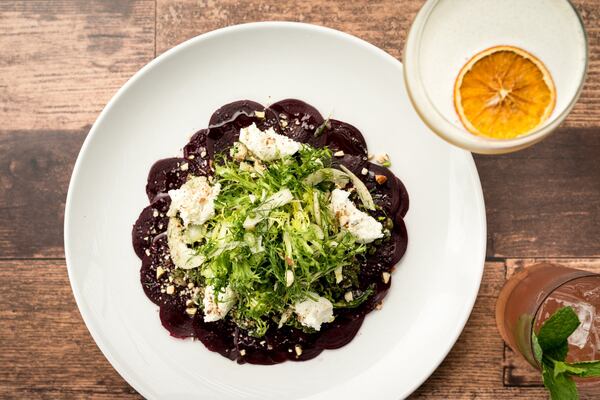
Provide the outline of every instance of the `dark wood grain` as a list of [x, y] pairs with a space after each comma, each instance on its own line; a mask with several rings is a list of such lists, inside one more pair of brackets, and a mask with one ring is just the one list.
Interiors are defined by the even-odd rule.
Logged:
[[250, 22], [279, 20], [311, 23], [345, 31], [377, 45], [396, 57], [400, 57], [407, 31], [414, 16], [424, 1], [420, 0], [408, 0], [346, 1], [342, 0], [330, 1], [311, 0], [307, 1], [265, 1], [253, 0], [241, 2], [237, 0], [205, 1], [186, 0], [182, 1], [157, 0], [157, 53], [161, 53], [181, 42], [202, 33], [230, 25]]
[[571, 113], [563, 124], [564, 126], [583, 127], [596, 127], [600, 126], [600, 21], [600, 0], [572, 0], [572, 1], [582, 17], [587, 35], [588, 41], [589, 63], [587, 79], [580, 99]]
[[[424, 0], [327, 1], [147, 0], [0, 0], [0, 291], [0, 399], [135, 399], [141, 397], [119, 377], [95, 346], [80, 317], [70, 291], [64, 261], [38, 259], [63, 257], [62, 220], [67, 187], [76, 155], [90, 125], [115, 91], [134, 73], [156, 55], [193, 36], [228, 25], [265, 20], [286, 20], [307, 22], [343, 30], [364, 39], [400, 58], [409, 26]], [[575, 267], [600, 269], [600, 35], [600, 0], [575, 0], [583, 17], [589, 39], [590, 69], [582, 97], [560, 131], [546, 141], [530, 149], [506, 156], [475, 156], [485, 195], [488, 220], [488, 255], [492, 261], [488, 261], [476, 306], [456, 346], [428, 381], [411, 397], [421, 399], [547, 399], [547, 394], [540, 385], [539, 374], [503, 345], [494, 325], [494, 303], [507, 274], [536, 262], [530, 257], [558, 257], [557, 261]]]
[[66, 194], [73, 165], [87, 131], [86, 129], [77, 131], [0, 131], [0, 217], [0, 258], [64, 257], [63, 246], [63, 219]]
[[488, 223], [488, 255], [495, 257], [600, 257], [600, 167], [600, 129], [567, 129], [563, 128], [541, 143], [523, 151], [501, 156], [475, 156], [485, 197]]
[[0, 261], [0, 342], [2, 350], [0, 356], [0, 399], [44, 399], [57, 398], [80, 399], [130, 399], [139, 398], [135, 391], [116, 373], [93, 342], [79, 314], [70, 289], [64, 261]]
[[79, 129], [92, 123], [108, 100], [127, 79], [154, 56], [154, 0], [113, 1], [63, 0], [46, 1], [42, 0], [2, 0], [0, 4], [0, 117], [3, 130], [38, 129]]

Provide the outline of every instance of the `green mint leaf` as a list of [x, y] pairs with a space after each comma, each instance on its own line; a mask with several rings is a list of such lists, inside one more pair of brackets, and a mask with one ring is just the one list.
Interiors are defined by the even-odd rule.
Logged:
[[544, 363], [543, 366], [543, 373], [542, 373], [544, 385], [550, 393], [551, 400], [578, 400], [579, 398], [577, 388], [572, 378], [562, 373], [555, 376], [555, 374], [552, 367]]
[[[577, 315], [571, 307], [563, 307], [556, 311], [549, 319], [545, 321], [537, 335], [539, 344], [546, 355], [550, 355], [548, 352], [558, 348], [560, 349], [557, 355], [562, 356], [566, 346], [568, 337], [576, 330], [580, 323]], [[562, 357], [551, 357], [558, 360], [563, 360], [564, 356]]]
[[585, 377], [600, 377], [600, 360], [595, 360], [597, 361], [592, 361], [572, 363], [567, 365], [572, 368], [582, 369], [584, 371], [578, 376]]
[[545, 350], [544, 351], [544, 356], [548, 357], [556, 361], [564, 361], [566, 358], [568, 351], [568, 342], [564, 341], [562, 344], [557, 347]]
[[532, 334], [532, 343], [534, 356], [537, 362], [541, 365], [542, 363], [543, 351], [540, 345], [537, 337], [535, 333], [533, 331]]
[[568, 373], [570, 375], [583, 376], [586, 370], [587, 369], [579, 367], [560, 361], [554, 362], [554, 377], [556, 377], [560, 374], [564, 373]]

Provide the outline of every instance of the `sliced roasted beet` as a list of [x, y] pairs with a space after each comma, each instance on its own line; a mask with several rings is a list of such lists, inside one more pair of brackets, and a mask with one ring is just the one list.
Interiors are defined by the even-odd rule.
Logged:
[[213, 134], [212, 130], [228, 126], [233, 127], [238, 130], [254, 123], [262, 130], [266, 129], [271, 126], [276, 125], [275, 115], [271, 113], [269, 115], [265, 112], [265, 119], [255, 115], [255, 112], [260, 112], [266, 111], [264, 106], [256, 102], [248, 100], [242, 100], [230, 103], [223, 106], [213, 113], [209, 122], [209, 128]]
[[379, 279], [374, 279], [373, 282], [375, 289], [374, 294], [367, 299], [361, 306], [362, 309], [365, 315], [380, 306], [385, 298], [390, 287], [391, 281], [391, 277], [386, 285], [383, 281], [381, 275], [377, 278]]
[[[207, 147], [208, 157], [213, 158], [215, 153], [224, 152], [228, 150], [239, 137], [239, 133], [240, 129], [255, 123], [259, 129], [265, 130], [271, 127], [279, 131], [277, 119], [274, 113], [260, 104], [249, 100], [243, 100], [234, 102], [226, 105], [217, 110], [211, 117], [209, 124], [208, 135], [206, 143]], [[264, 116], [257, 116], [256, 112], [264, 112]]]
[[170, 190], [180, 188], [187, 180], [189, 175], [200, 176], [207, 175], [209, 171], [201, 168], [196, 164], [184, 158], [169, 158], [157, 161], [152, 167], [149, 173], [146, 188], [146, 192], [148, 197], [151, 202], [160, 194], [165, 194]]
[[310, 334], [298, 329], [287, 326], [278, 329], [274, 327], [267, 332], [268, 342], [272, 349], [270, 355], [273, 360], [286, 359], [296, 361], [305, 361], [313, 358], [322, 352], [323, 348], [318, 347], [315, 345], [319, 332]]
[[207, 144], [208, 136], [208, 129], [202, 129], [194, 134], [183, 149], [184, 158], [188, 160], [191, 163], [195, 164], [196, 169], [198, 169], [204, 172], [210, 172], [212, 164], [211, 163], [212, 157], [208, 152]]
[[168, 217], [165, 215], [169, 208], [171, 200], [167, 195], [163, 197], [159, 197], [150, 205], [143, 209], [133, 227], [132, 232], [132, 241], [134, 249], [140, 259], [149, 255], [150, 248], [154, 237], [166, 230], [168, 223]]
[[347, 154], [358, 156], [367, 156], [368, 152], [366, 143], [364, 138], [359, 130], [350, 124], [337, 120], [331, 119], [328, 124], [329, 126], [324, 133], [325, 141], [325, 145], [330, 148], [333, 152], [342, 151]]
[[375, 204], [382, 208], [388, 216], [393, 217], [399, 206], [403, 187], [401, 189], [395, 176], [388, 168], [372, 163], [368, 163], [364, 166], [368, 171], [366, 175], [362, 175], [362, 180], [371, 192]]
[[403, 219], [396, 218], [394, 222], [394, 228], [392, 232], [392, 238], [394, 242], [394, 254], [390, 262], [392, 267], [399, 261], [405, 253], [407, 249], [408, 243], [408, 235], [405, 223], [404, 223]]
[[[236, 344], [239, 356], [238, 361], [240, 363], [247, 363], [265, 365], [269, 365], [284, 361], [288, 355], [279, 349], [279, 345], [272, 332], [267, 333], [264, 337], [257, 338], [249, 335], [246, 331], [239, 329], [236, 333]], [[271, 329], [276, 329], [278, 328], [272, 325]]]
[[381, 279], [383, 272], [390, 272], [405, 253], [407, 248], [408, 239], [404, 222], [401, 220], [394, 223], [394, 228], [391, 233], [391, 238], [383, 243], [372, 252], [367, 258], [361, 269], [360, 276], [361, 283], [369, 281], [373, 278]]
[[194, 158], [198, 157], [202, 158], [203, 152], [206, 152], [206, 144], [208, 136], [208, 129], [202, 129], [193, 134], [188, 143], [184, 146], [183, 150], [184, 158], [189, 158], [190, 154], [194, 156]]
[[[164, 290], [168, 283], [168, 272], [175, 268], [170, 258], [170, 254], [167, 242], [166, 234], [162, 234], [155, 237], [152, 244], [148, 250], [149, 257], [145, 253], [142, 259], [142, 265], [140, 271], [140, 278], [143, 289], [149, 299], [156, 304], [161, 305], [177, 300], [178, 297], [174, 297], [165, 293]], [[160, 266], [165, 272], [158, 275], [157, 270]]]
[[312, 106], [300, 100], [294, 99], [285, 99], [270, 105], [269, 109], [273, 111], [279, 120], [279, 125], [281, 129], [281, 133], [296, 141], [304, 143], [310, 144], [316, 147], [322, 147], [325, 139], [321, 136], [315, 136], [315, 130], [325, 122], [320, 113]]
[[193, 337], [194, 335], [193, 317], [187, 314], [185, 305], [170, 302], [160, 306], [160, 317], [162, 325], [166, 328], [173, 337], [180, 338], [184, 338]]
[[199, 339], [210, 351], [216, 352], [234, 361], [238, 356], [237, 350], [234, 341], [238, 327], [232, 322], [227, 320], [223, 320], [212, 322], [204, 322], [202, 314], [197, 313], [193, 321], [195, 337]]
[[362, 180], [364, 181], [364, 176], [360, 174], [362, 170], [367, 164], [366, 157], [361, 156], [357, 156], [349, 154], [345, 154], [342, 156], [332, 156], [332, 167], [339, 169], [339, 165], [343, 165]]
[[196, 163], [200, 168], [204, 170], [208, 170], [209, 163], [210, 157], [207, 149], [208, 129], [202, 129], [197, 132], [193, 135], [188, 143], [184, 146], [183, 150], [184, 158]]
[[350, 342], [355, 336], [363, 323], [364, 315], [360, 310], [354, 309], [347, 310], [342, 310], [337, 313], [335, 320], [322, 328], [322, 332], [318, 337], [315, 346], [326, 349], [336, 349], [342, 347]]

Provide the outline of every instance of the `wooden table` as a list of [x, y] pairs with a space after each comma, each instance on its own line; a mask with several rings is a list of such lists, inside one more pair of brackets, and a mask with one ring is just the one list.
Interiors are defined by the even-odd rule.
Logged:
[[[184, 0], [81, 1], [2, 0], [0, 8], [0, 398], [31, 399], [64, 398], [130, 399], [140, 397], [113, 369], [95, 345], [83, 323], [72, 296], [65, 267], [62, 228], [66, 191], [75, 158], [92, 122], [116, 90], [142, 66], [171, 47], [191, 37], [227, 25], [260, 20], [289, 20], [309, 22], [336, 28], [370, 41], [399, 59], [408, 27], [423, 0], [337, 1], [289, 1]], [[553, 259], [563, 264], [600, 271], [600, 0], [577, 0], [576, 4], [586, 22], [590, 43], [591, 62], [587, 84], [578, 105], [556, 134], [533, 148], [506, 156], [475, 156], [485, 195], [489, 231], [486, 268], [477, 303], [463, 334], [443, 364], [412, 397], [434, 399], [509, 399], [516, 398], [542, 399], [547, 397], [536, 374], [505, 346], [494, 328], [494, 302], [508, 274], [542, 259]]]

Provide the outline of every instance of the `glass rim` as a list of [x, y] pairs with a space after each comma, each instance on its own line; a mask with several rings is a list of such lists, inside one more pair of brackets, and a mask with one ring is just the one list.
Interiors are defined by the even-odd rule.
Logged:
[[575, 15], [582, 31], [584, 42], [584, 67], [575, 93], [565, 108], [557, 115], [547, 123], [522, 136], [511, 139], [501, 139], [487, 138], [470, 134], [449, 121], [432, 102], [422, 83], [419, 58], [422, 35], [431, 14], [442, 0], [427, 0], [416, 16], [408, 33], [402, 57], [403, 67], [403, 75], [408, 96], [415, 110], [426, 126], [442, 139], [458, 147], [475, 153], [488, 154], [499, 154], [511, 152], [523, 149], [540, 141], [556, 130], [572, 110], [581, 95], [588, 72], [589, 62], [589, 43], [582, 17], [571, 0], [562, 0], [569, 4]]
[[[582, 270], [577, 270], [581, 272], [581, 275], [573, 277], [561, 282], [554, 285], [550, 291], [540, 300], [538, 305], [537, 305], [530, 324], [528, 328], [529, 333], [527, 339], [531, 352], [531, 354], [535, 354], [533, 346], [532, 335], [534, 333], [534, 326], [542, 307], [546, 301], [555, 291], [568, 284], [576, 280], [583, 278], [595, 277], [600, 280], [600, 273], [590, 271]], [[534, 355], [533, 359], [535, 360], [538, 370], [542, 367]]]

